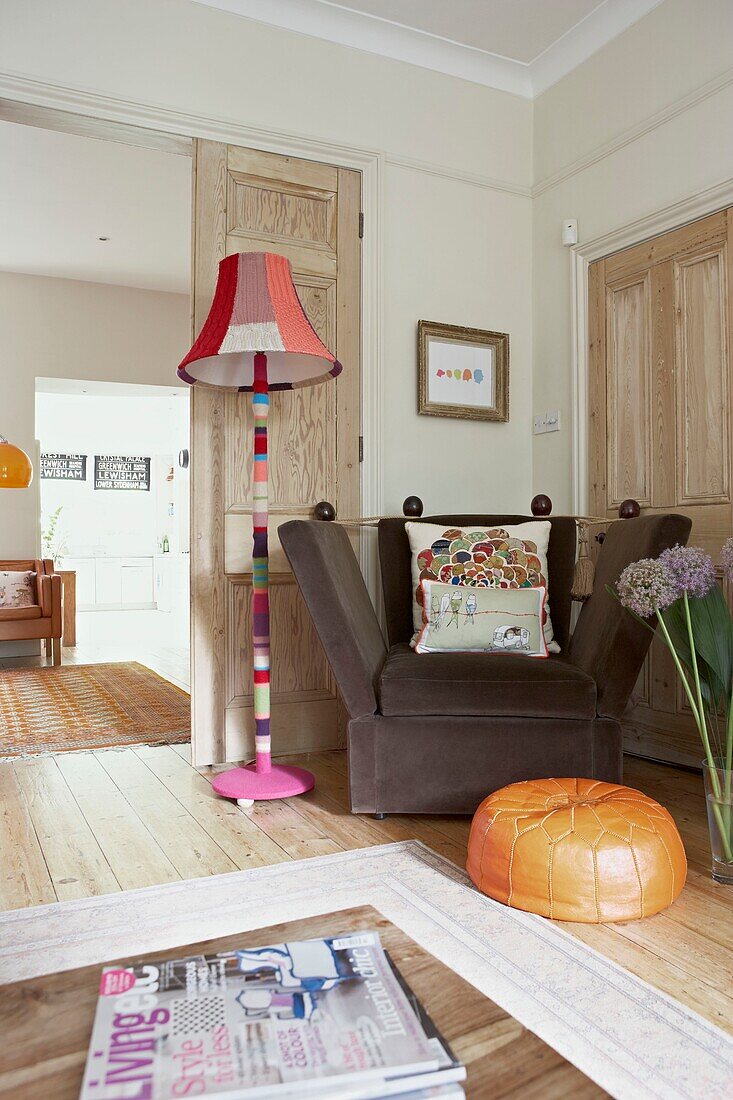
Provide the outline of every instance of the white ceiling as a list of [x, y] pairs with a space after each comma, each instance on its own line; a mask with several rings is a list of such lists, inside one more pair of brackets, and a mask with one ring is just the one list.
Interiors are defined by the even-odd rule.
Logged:
[[187, 398], [191, 387], [185, 386], [172, 387], [159, 385], [113, 382], [45, 377], [35, 377], [35, 393], [49, 394], [104, 396], [113, 398], [124, 397]]
[[0, 270], [176, 292], [188, 293], [190, 281], [191, 161], [188, 157], [129, 145], [0, 121], [0, 220]]
[[435, 70], [531, 98], [553, 84], [661, 2], [657, 0], [347, 0], [195, 0], [200, 3], [266, 23]]

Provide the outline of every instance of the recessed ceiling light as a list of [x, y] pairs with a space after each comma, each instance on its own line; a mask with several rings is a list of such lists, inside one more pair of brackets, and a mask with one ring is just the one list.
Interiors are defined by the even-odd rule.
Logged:
[[111, 239], [107, 236], [100, 236], [99, 235], [98, 240], [102, 242], [106, 242], [110, 240]]

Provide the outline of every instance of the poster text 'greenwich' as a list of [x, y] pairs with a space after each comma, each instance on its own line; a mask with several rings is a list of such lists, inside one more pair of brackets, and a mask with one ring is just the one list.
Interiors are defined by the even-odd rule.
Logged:
[[103, 456], [95, 455], [94, 484], [95, 490], [125, 490], [150, 491], [150, 458], [141, 456]]
[[87, 456], [79, 454], [41, 453], [40, 475], [43, 480], [59, 480], [86, 481], [86, 466]]

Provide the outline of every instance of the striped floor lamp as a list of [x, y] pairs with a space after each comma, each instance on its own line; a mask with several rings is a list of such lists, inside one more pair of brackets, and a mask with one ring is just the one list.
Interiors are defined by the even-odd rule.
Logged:
[[177, 370], [183, 381], [251, 392], [254, 418], [252, 639], [253, 651], [255, 739], [255, 763], [219, 774], [212, 784], [217, 793], [249, 806], [253, 801], [287, 797], [308, 791], [314, 786], [314, 775], [301, 768], [272, 764], [270, 730], [270, 642], [268, 552], [268, 460], [267, 427], [270, 390], [294, 389], [327, 381], [338, 376], [342, 367], [316, 334], [302, 309], [293, 281], [289, 260], [273, 253], [239, 253], [227, 257], [220, 263], [216, 289], [210, 312], [194, 345]]

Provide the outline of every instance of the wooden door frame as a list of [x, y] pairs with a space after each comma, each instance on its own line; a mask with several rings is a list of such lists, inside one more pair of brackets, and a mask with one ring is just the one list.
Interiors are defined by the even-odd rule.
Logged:
[[[384, 154], [376, 150], [300, 136], [293, 132], [267, 130], [208, 116], [193, 115], [130, 100], [116, 99], [89, 92], [67, 89], [22, 77], [3, 75], [0, 81], [0, 120], [37, 126], [192, 156], [192, 138], [204, 139], [317, 161], [359, 171], [362, 178], [361, 208], [364, 215], [365, 234], [362, 243], [361, 290], [361, 381], [360, 404], [364, 456], [360, 470], [361, 515], [381, 515], [383, 510], [383, 440], [381, 411], [384, 367], [382, 269], [383, 243], [382, 229]], [[372, 598], [377, 600], [380, 590], [378, 557], [375, 538], [360, 538], [362, 567]]]
[[589, 268], [592, 263], [624, 249], [717, 212], [733, 205], [733, 177], [695, 195], [665, 207], [652, 214], [625, 224], [609, 232], [570, 249], [572, 288], [572, 399], [573, 421], [572, 454], [572, 506], [575, 514], [587, 515], [589, 504], [589, 471], [588, 390], [589, 356], [588, 352]]

